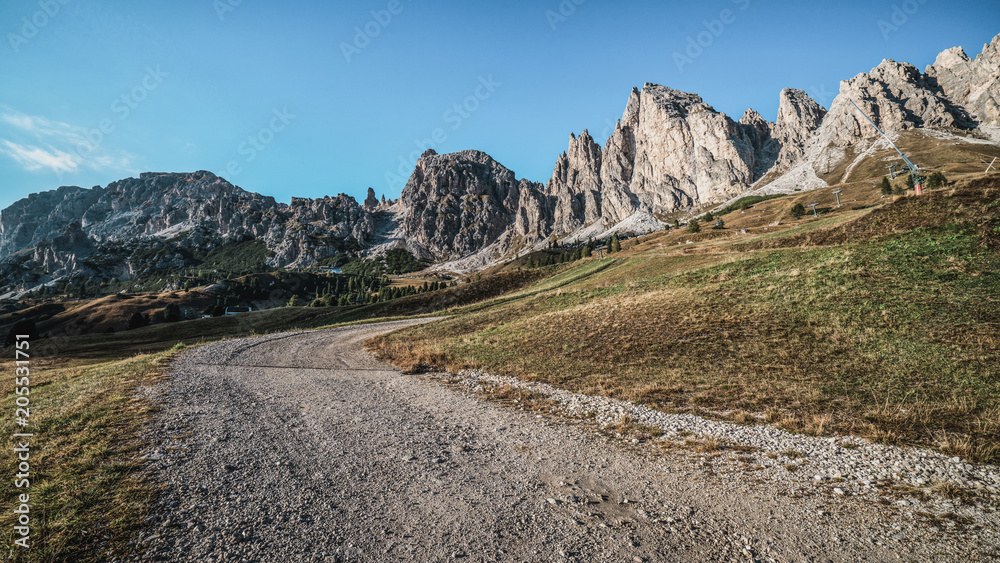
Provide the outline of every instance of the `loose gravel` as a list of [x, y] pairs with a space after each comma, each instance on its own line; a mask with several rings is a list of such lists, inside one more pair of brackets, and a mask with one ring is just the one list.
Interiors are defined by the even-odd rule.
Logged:
[[[446, 561], [797, 561], [994, 560], [998, 558], [997, 467], [968, 465], [931, 452], [875, 445], [855, 438], [826, 439], [792, 435], [764, 425], [738, 426], [685, 415], [670, 415], [611, 399], [581, 396], [543, 385], [468, 370], [460, 374], [403, 375], [362, 351], [366, 339], [422, 320], [273, 335], [210, 344], [188, 352], [173, 364], [170, 378], [152, 391], [163, 408], [148, 432], [147, 466], [165, 489], [136, 548], [135, 561]], [[552, 414], [498, 405], [479, 397], [497, 385], [523, 386], [554, 401]], [[614, 427], [627, 415], [635, 423], [664, 430], [658, 439], [615, 437]], [[943, 481], [974, 493], [952, 501], [936, 493]], [[724, 443], [720, 451], [701, 452], [683, 445], [691, 439]], [[910, 494], [891, 490], [905, 484]]]

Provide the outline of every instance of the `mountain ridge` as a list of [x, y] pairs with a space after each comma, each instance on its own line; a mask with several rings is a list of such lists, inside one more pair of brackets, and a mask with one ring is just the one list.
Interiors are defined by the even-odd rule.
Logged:
[[[219, 243], [262, 240], [271, 254], [267, 266], [302, 268], [343, 253], [361, 253], [402, 246], [444, 268], [473, 269], [558, 240], [577, 240], [623, 229], [639, 232], [663, 227], [662, 221], [725, 202], [784, 176], [804, 177], [800, 187], [826, 185], [818, 166], [844, 162], [852, 149], [883, 142], [878, 134], [853, 107], [852, 100], [890, 134], [921, 128], [974, 132], [1000, 143], [1000, 34], [971, 60], [959, 46], [944, 51], [922, 73], [912, 65], [886, 59], [870, 71], [845, 80], [828, 110], [800, 90], [787, 88], [780, 91], [776, 122], [768, 122], [750, 107], [737, 121], [706, 103], [699, 95], [651, 83], [631, 90], [623, 112], [602, 148], [586, 130], [570, 134], [567, 150], [557, 156], [551, 177], [543, 184], [520, 178], [485, 152], [471, 150], [441, 155], [430, 149], [419, 158], [398, 202], [379, 200], [370, 188], [363, 204], [346, 195], [313, 199], [294, 197], [288, 205], [243, 189], [210, 172], [146, 173], [89, 189], [71, 186], [27, 196], [0, 212], [0, 279], [17, 290], [73, 275], [104, 275], [100, 268], [85, 265], [105, 245], [159, 245], [194, 230]], [[116, 277], [134, 275], [135, 266], [113, 268]], [[182, 258], [167, 263], [184, 268]]]

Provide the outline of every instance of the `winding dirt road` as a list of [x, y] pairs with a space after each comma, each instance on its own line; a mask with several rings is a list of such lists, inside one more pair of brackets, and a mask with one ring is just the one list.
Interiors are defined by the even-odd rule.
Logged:
[[814, 498], [793, 499], [745, 478], [706, 473], [690, 462], [643, 455], [611, 442], [586, 427], [500, 407], [417, 376], [407, 376], [369, 356], [362, 348], [367, 338], [421, 321], [403, 321], [310, 332], [281, 334], [212, 344], [188, 352], [171, 368], [171, 377], [157, 392], [164, 408], [151, 431], [150, 465], [167, 488], [157, 508], [151, 531], [137, 545], [141, 560], [239, 561], [610, 561], [867, 561], [929, 559], [946, 555], [929, 539], [909, 536], [885, 539], [883, 516], [874, 508], [857, 507], [822, 515]]

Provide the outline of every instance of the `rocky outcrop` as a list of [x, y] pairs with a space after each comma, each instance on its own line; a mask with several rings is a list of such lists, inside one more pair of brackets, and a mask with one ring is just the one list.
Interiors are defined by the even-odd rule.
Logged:
[[583, 226], [599, 220], [601, 216], [601, 179], [602, 151], [586, 129], [579, 137], [571, 134], [568, 150], [559, 156], [552, 177], [546, 185], [545, 193], [551, 199], [553, 221], [551, 226], [555, 232], [572, 232]]
[[[376, 196], [375, 192], [370, 186], [367, 191], [367, 196], [365, 200], [363, 205], [364, 209], [370, 212], [373, 211], [379, 207], [380, 203]], [[385, 199], [383, 195], [382, 203], [384, 203]]]
[[839, 95], [835, 98], [820, 128], [820, 139], [824, 146], [844, 147], [852, 145], [861, 140], [878, 137], [878, 133], [854, 107], [852, 101], [886, 132], [895, 132], [922, 127], [945, 127], [968, 126], [968, 118], [961, 109], [954, 106], [946, 99], [934, 80], [923, 75], [910, 64], [885, 60], [869, 73], [862, 73], [849, 80], [841, 82]]
[[[268, 260], [271, 267], [303, 267], [346, 250], [358, 250], [375, 244], [376, 232], [374, 213], [380, 202], [366, 210], [347, 195], [317, 199], [293, 198], [290, 205], [276, 203], [273, 198], [248, 192], [209, 172], [201, 171], [192, 173], [142, 173], [139, 178], [129, 178], [91, 189], [67, 187], [22, 199], [0, 213], [0, 259], [24, 251], [31, 251], [30, 262], [18, 262], [18, 268], [41, 269], [50, 277], [73, 271], [84, 272], [80, 260], [98, 252], [110, 259], [97, 261], [108, 266], [103, 273], [130, 276], [136, 274], [134, 260], [122, 250], [132, 247], [137, 252], [147, 252], [149, 245], [132, 245], [135, 241], [182, 239], [193, 233], [208, 234], [203, 242], [222, 243], [260, 239], [274, 255]], [[183, 256], [171, 257], [153, 264], [140, 259], [147, 267], [181, 269], [187, 265]]]
[[754, 180], [755, 155], [752, 148], [746, 141], [741, 129], [733, 120], [704, 103], [699, 96], [648, 83], [641, 92], [638, 125], [636, 131], [636, 154], [629, 191], [637, 196], [640, 202], [653, 213], [668, 213], [688, 207], [722, 202], [746, 190]]
[[374, 217], [367, 207], [359, 206], [353, 197], [342, 194], [335, 197], [326, 197], [317, 199], [293, 198], [289, 206], [279, 206], [269, 217], [267, 232], [261, 237], [269, 249], [276, 254], [269, 262], [278, 267], [285, 266], [302, 267], [310, 265], [315, 261], [333, 256], [351, 246], [365, 248], [375, 243], [376, 233]]
[[636, 143], [636, 133], [639, 123], [641, 93], [638, 88], [633, 88], [629, 96], [622, 118], [618, 121], [614, 130], [606, 141], [602, 157], [601, 181], [602, 191], [600, 214], [604, 225], [613, 224], [635, 212], [639, 207], [639, 200], [630, 190], [633, 177], [637, 150]]
[[46, 240], [41, 241], [34, 249], [31, 260], [47, 272], [70, 271], [76, 270], [79, 265], [79, 261], [92, 255], [95, 250], [94, 240], [82, 229], [80, 222], [74, 221], [64, 228], [62, 232], [53, 238], [51, 242]]
[[977, 124], [1000, 127], [1000, 34], [982, 49], [983, 50], [974, 60], [970, 60], [961, 47], [954, 47], [939, 54], [934, 64], [927, 67], [925, 73], [941, 90], [950, 101], [965, 108]]
[[648, 83], [641, 90], [633, 88], [623, 115], [601, 151], [587, 131], [571, 137], [568, 150], [560, 156], [545, 190], [553, 205], [553, 232], [559, 236], [599, 221], [608, 228], [638, 212], [665, 214], [695, 206], [720, 202], [743, 192], [775, 163], [780, 147], [772, 137], [770, 125], [751, 109], [738, 124], [705, 103], [699, 96]]
[[779, 107], [776, 121], [772, 131], [773, 138], [781, 150], [776, 157], [772, 171], [781, 172], [787, 170], [805, 155], [808, 142], [813, 138], [828, 112], [802, 90], [787, 88], [781, 91], [779, 98]]
[[[440, 155], [429, 149], [421, 157], [402, 194], [402, 215], [399, 219], [408, 246], [421, 256], [440, 261], [456, 259], [475, 253], [500, 240], [503, 235], [512, 235], [509, 229], [517, 223], [522, 203], [538, 202], [537, 197], [529, 195], [522, 199], [522, 191], [534, 191], [541, 195], [542, 187], [538, 184], [517, 180], [513, 172], [498, 163], [487, 154], [477, 151], [469, 151]], [[542, 232], [544, 221], [525, 219], [520, 226], [527, 232], [531, 231]]]
[[751, 108], [746, 110], [738, 123], [742, 126], [744, 137], [753, 149], [755, 155], [754, 164], [754, 177], [759, 178], [772, 169], [778, 157], [781, 145], [774, 137], [775, 125], [763, 119], [758, 112]]
[[55, 238], [67, 225], [79, 221], [83, 215], [102, 195], [104, 190], [98, 186], [92, 189], [70, 186], [64, 186], [55, 190], [32, 194], [14, 203], [0, 212], [0, 258], [34, 247], [43, 240]]
[[209, 227], [223, 237], [250, 235], [261, 238], [267, 231], [269, 220], [279, 207], [273, 198], [245, 191], [210, 172], [200, 171], [192, 173], [142, 173], [139, 178], [129, 178], [112, 183], [102, 190], [99, 197], [82, 213], [82, 226], [87, 233], [99, 241], [117, 241], [147, 237], [201, 225]]

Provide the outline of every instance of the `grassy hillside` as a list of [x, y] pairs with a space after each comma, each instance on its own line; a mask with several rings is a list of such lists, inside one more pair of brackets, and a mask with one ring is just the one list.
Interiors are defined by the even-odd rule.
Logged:
[[[975, 460], [1000, 462], [1000, 252], [1000, 181], [972, 180], [920, 197], [890, 198], [876, 208], [867, 206], [882, 197], [872, 188], [850, 194], [865, 205], [827, 209], [827, 215], [770, 228], [750, 226], [747, 236], [733, 230], [659, 233], [630, 242], [625, 251], [602, 261], [595, 258], [577, 262], [556, 276], [489, 304], [454, 311], [450, 319], [379, 338], [372, 343], [385, 357], [411, 368], [424, 361], [458, 367], [475, 366], [584, 393], [607, 395], [674, 412], [690, 412], [750, 424], [767, 421], [795, 431], [820, 434], [852, 433], [883, 442], [924, 444]], [[725, 216], [727, 225], [782, 218], [798, 199], [820, 199], [826, 190], [763, 202], [753, 218], [737, 210]]]

